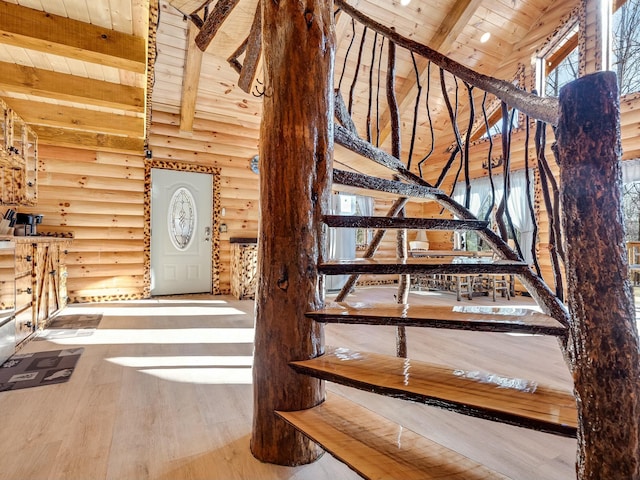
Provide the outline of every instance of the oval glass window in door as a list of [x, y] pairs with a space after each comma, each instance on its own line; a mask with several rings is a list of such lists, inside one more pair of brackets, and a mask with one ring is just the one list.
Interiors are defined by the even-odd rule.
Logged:
[[173, 195], [169, 204], [168, 219], [169, 236], [174, 246], [179, 250], [186, 250], [189, 246], [193, 238], [196, 227], [196, 207], [194, 197], [190, 191], [184, 187], [179, 187]]

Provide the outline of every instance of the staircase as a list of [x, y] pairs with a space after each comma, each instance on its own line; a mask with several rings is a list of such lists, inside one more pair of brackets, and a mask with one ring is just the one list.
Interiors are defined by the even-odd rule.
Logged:
[[[307, 320], [325, 323], [434, 328], [483, 332], [507, 332], [554, 336], [566, 341], [568, 318], [565, 308], [527, 264], [482, 221], [477, 219], [443, 192], [435, 188], [334, 170], [334, 184], [373, 190], [436, 201], [459, 219], [325, 216], [324, 221], [328, 227], [349, 228], [452, 230], [472, 230], [478, 232], [492, 248], [497, 259], [489, 263], [468, 257], [462, 264], [441, 258], [409, 258], [405, 260], [365, 258], [321, 262], [317, 267], [322, 275], [369, 274], [516, 275], [538, 301], [544, 313], [521, 309], [475, 308], [466, 311], [460, 308], [389, 303], [334, 302], [306, 314]], [[479, 371], [469, 371], [455, 366], [447, 367], [409, 359], [337, 347], [326, 347], [324, 354], [316, 358], [294, 361], [289, 365], [298, 373], [353, 388], [515, 426], [575, 438], [578, 424], [575, 400], [572, 393], [544, 386], [537, 382]], [[283, 419], [365, 478], [475, 479], [507, 478], [490, 469], [382, 417], [340, 396], [330, 395], [323, 403], [309, 410], [276, 413]]]

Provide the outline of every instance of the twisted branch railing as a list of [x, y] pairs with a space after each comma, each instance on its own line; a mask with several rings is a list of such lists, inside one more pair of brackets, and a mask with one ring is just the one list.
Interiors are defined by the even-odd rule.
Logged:
[[[529, 167], [529, 140], [530, 118], [537, 119], [535, 145], [541, 192], [550, 227], [549, 242], [549, 259], [556, 295], [562, 300], [564, 291], [562, 241], [559, 217], [560, 208], [557, 182], [545, 154], [547, 149], [545, 121], [555, 124], [557, 120], [557, 99], [539, 97], [508, 82], [480, 74], [376, 22], [342, 0], [336, 0], [336, 6], [351, 17], [352, 38], [344, 59], [339, 85], [343, 78], [353, 78], [349, 90], [349, 109], [345, 105], [338, 87], [335, 104], [336, 111], [335, 142], [388, 168], [404, 180], [418, 185], [439, 187], [450, 185], [454, 186], [462, 180], [464, 184], [463, 206], [469, 210], [471, 195], [471, 165], [479, 160], [471, 158], [483, 143], [488, 144], [485, 163], [491, 187], [490, 205], [484, 214], [486, 221], [495, 210], [495, 228], [503, 240], [511, 239], [520, 260], [528, 255], [522, 250], [508, 205], [511, 183], [510, 178], [515, 151], [524, 158], [524, 166], [527, 183], [527, 207], [533, 222], [534, 239], [538, 235], [539, 229], [532, 197], [533, 187]], [[412, 60], [416, 82], [415, 99], [407, 159], [401, 159], [402, 125], [395, 95], [396, 59], [401, 54]], [[448, 149], [448, 159], [443, 160], [432, 158], [437, 141], [432, 115], [434, 95], [431, 84], [431, 63], [439, 69], [439, 86], [451, 129], [450, 136], [453, 140]], [[384, 80], [391, 137], [390, 154], [370, 142], [375, 136], [376, 144], [380, 144], [381, 121], [379, 104], [380, 80]], [[417, 174], [411, 169], [418, 133], [425, 135], [417, 120], [420, 114], [427, 117], [429, 145], [417, 163]], [[353, 117], [355, 91], [368, 90], [368, 102], [365, 126], [358, 128]], [[422, 86], [415, 58], [416, 54], [427, 58], [427, 79], [425, 104], [421, 106]], [[366, 60], [370, 63], [365, 86], [356, 87], [360, 75], [344, 72], [349, 64], [357, 73]], [[491, 124], [501, 121], [500, 156], [494, 159], [494, 137]], [[545, 251], [536, 251], [536, 242], [532, 242], [531, 251], [532, 263], [538, 278], [542, 273], [539, 258]], [[501, 166], [503, 197], [497, 206], [494, 175]], [[369, 60], [365, 54], [366, 34], [375, 31]], [[359, 33], [359, 47], [355, 64], [348, 62], [350, 53]], [[381, 72], [384, 43], [388, 49], [386, 74]], [[373, 92], [374, 85], [373, 76], [377, 63], [377, 91]], [[514, 135], [516, 118], [523, 127]], [[376, 115], [372, 114], [372, 101], [376, 98]], [[482, 112], [481, 118], [475, 119], [478, 109]], [[438, 160], [443, 166], [438, 170]], [[361, 139], [359, 131], [367, 140]]]

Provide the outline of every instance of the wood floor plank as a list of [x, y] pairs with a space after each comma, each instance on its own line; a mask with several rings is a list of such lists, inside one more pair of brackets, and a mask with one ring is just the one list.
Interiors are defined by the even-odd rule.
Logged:
[[[236, 359], [251, 357], [253, 345], [245, 335], [234, 335], [233, 331], [254, 326], [254, 301], [238, 301], [229, 296], [197, 295], [134, 301], [68, 305], [66, 314], [105, 314], [99, 328], [91, 335], [30, 342], [21, 350], [25, 353], [75, 347], [86, 347], [69, 382], [0, 393], [1, 461], [0, 480], [50, 479], [91, 480], [279, 480], [358, 480], [358, 474], [329, 454], [310, 465], [286, 467], [262, 463], [253, 457], [249, 447], [252, 417], [252, 391], [250, 367]], [[393, 421], [504, 474], [520, 480], [565, 480], [575, 475], [576, 439], [521, 429], [415, 403], [328, 383], [327, 390], [344, 396]], [[540, 379], [561, 389], [570, 388], [571, 379], [554, 337], [408, 328], [410, 354], [424, 361], [459, 365], [464, 368], [511, 372], [514, 377]], [[324, 329], [327, 343], [394, 354], [396, 329], [390, 326], [328, 325]], [[458, 302], [450, 292], [411, 292], [409, 302], [448, 305], [496, 305], [486, 296]], [[350, 299], [368, 302], [391, 301], [398, 288], [394, 286], [359, 287]], [[503, 305], [524, 306], [533, 303], [529, 297], [518, 297]], [[237, 373], [216, 377], [211, 372], [223, 370]], [[109, 456], [105, 472], [103, 455]]]
[[565, 335], [566, 329], [553, 318], [531, 309], [478, 306], [437, 306], [388, 303], [344, 302], [333, 302], [327, 304], [324, 308], [308, 312], [307, 316], [318, 322], [428, 327], [494, 332], [512, 332], [553, 335]]
[[469, 415], [565, 436], [576, 436], [577, 414], [574, 397], [570, 392], [549, 388], [531, 381], [487, 372], [458, 369], [407, 359], [372, 353], [355, 351], [344, 348], [327, 348], [325, 355], [310, 360], [291, 362], [292, 367], [297, 371], [330, 381], [377, 393], [436, 406]]
[[293, 412], [277, 412], [281, 417], [361, 475], [366, 479], [435, 480], [471, 480], [506, 479], [507, 477], [420, 435], [338, 395], [330, 395], [325, 402], [315, 408]]

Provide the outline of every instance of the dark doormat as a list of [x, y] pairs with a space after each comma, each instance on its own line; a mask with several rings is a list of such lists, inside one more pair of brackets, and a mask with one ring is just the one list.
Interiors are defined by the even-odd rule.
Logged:
[[68, 381], [84, 349], [84, 347], [70, 349], [31, 353], [17, 354], [5, 361], [0, 367], [0, 391], [14, 390], [31, 387], [61, 383]]
[[92, 335], [99, 325], [102, 318], [102, 314], [70, 314], [68, 315], [58, 315], [52, 320], [46, 328], [39, 333], [35, 340], [53, 340], [57, 339], [79, 337]]

